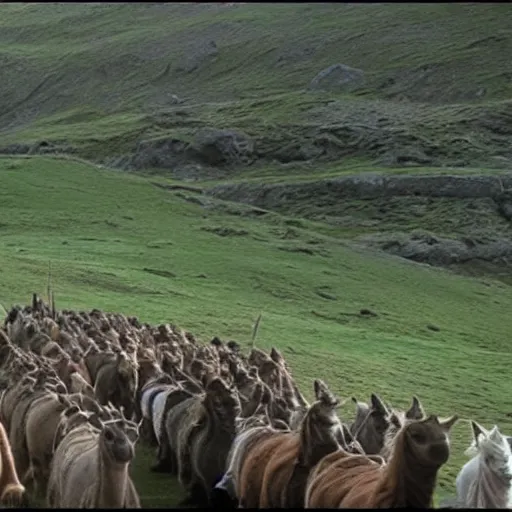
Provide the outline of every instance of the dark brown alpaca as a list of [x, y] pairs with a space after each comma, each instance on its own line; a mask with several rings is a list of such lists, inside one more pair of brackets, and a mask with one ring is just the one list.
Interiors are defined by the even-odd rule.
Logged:
[[[354, 421], [350, 426], [350, 431], [360, 444], [366, 454], [379, 454], [383, 448], [386, 434], [392, 426], [390, 419], [392, 411], [387, 407], [378, 395], [372, 393], [370, 399], [370, 403], [358, 402], [353, 396], [352, 400], [356, 405], [356, 417]], [[417, 397], [413, 397], [412, 404], [405, 414], [407, 419], [421, 419], [425, 416], [423, 408]]]
[[214, 507], [237, 508], [239, 492], [238, 489], [238, 480], [245, 457], [246, 453], [249, 453], [253, 444], [258, 444], [264, 439], [274, 435], [275, 430], [271, 425], [271, 421], [268, 414], [268, 403], [264, 403], [267, 399], [264, 392], [261, 402], [252, 416], [248, 417], [239, 417], [237, 420], [237, 434], [231, 445], [226, 461], [226, 471], [221, 479], [216, 485], [212, 493], [212, 504]]
[[219, 378], [214, 378], [206, 387], [206, 395], [203, 401], [204, 413], [204, 423], [199, 427], [191, 430], [187, 441], [190, 447], [191, 480], [189, 490], [202, 493], [210, 502], [211, 492], [218, 479], [226, 469], [226, 459], [236, 434], [236, 421], [241, 412], [240, 405], [235, 388], [229, 387]]
[[94, 390], [100, 404], [105, 405], [110, 402], [117, 407], [124, 407], [127, 417], [131, 418], [134, 412], [135, 399], [138, 386], [138, 365], [125, 352], [121, 351], [116, 354], [105, 354], [99, 353], [101, 357], [95, 358], [95, 372], [90, 364], [91, 358], [86, 358], [86, 362], [91, 376], [94, 382]]
[[169, 386], [169, 389], [158, 394], [153, 401], [152, 410], [152, 423], [155, 437], [158, 443], [156, 462], [150, 469], [154, 472], [166, 472], [177, 475], [178, 471], [178, 465], [177, 454], [179, 429], [184, 428], [182, 423], [187, 421], [186, 413], [188, 404], [180, 405], [184, 402], [194, 402], [195, 394], [181, 386]]
[[271, 398], [270, 395], [270, 390], [266, 387], [264, 383], [260, 381], [256, 381], [253, 387], [251, 395], [248, 398], [242, 405], [242, 401], [240, 400], [242, 406], [241, 411], [241, 418], [249, 418], [253, 416], [262, 402], [263, 401], [268, 404]]
[[389, 426], [389, 419], [390, 411], [378, 395], [372, 392], [369, 404], [363, 402], [359, 402], [352, 396], [352, 400], [356, 405], [356, 417], [354, 421], [350, 426], [350, 433], [358, 440], [366, 454], [378, 454], [382, 448], [384, 441], [384, 436]]
[[406, 420], [392, 441], [393, 445], [389, 462], [385, 463], [383, 458], [351, 455], [344, 451], [339, 451], [328, 455], [321, 460], [309, 477], [306, 493], [306, 508], [431, 508], [438, 470], [448, 460], [450, 452], [448, 434], [458, 418], [456, 415], [442, 421], [432, 415], [422, 420]]

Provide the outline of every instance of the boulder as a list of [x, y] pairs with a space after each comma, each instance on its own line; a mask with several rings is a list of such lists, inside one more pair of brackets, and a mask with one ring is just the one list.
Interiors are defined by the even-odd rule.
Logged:
[[245, 134], [239, 131], [223, 129], [203, 129], [197, 132], [193, 142], [189, 148], [189, 152], [193, 153], [196, 158], [205, 163], [212, 166], [236, 164], [241, 163], [249, 163], [252, 159], [254, 152], [254, 141]]
[[327, 90], [338, 91], [345, 90], [350, 91], [362, 87], [364, 84], [364, 72], [359, 69], [350, 67], [343, 64], [334, 64], [319, 72], [310, 83], [310, 89], [319, 90]]

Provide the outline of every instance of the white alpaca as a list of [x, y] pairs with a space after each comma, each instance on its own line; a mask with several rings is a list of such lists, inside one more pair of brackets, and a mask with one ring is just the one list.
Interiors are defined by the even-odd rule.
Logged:
[[469, 508], [512, 508], [512, 454], [511, 447], [506, 436], [502, 435], [497, 426], [488, 431], [472, 420], [473, 441], [465, 453], [473, 458], [463, 466], [456, 479], [457, 501], [461, 506]]

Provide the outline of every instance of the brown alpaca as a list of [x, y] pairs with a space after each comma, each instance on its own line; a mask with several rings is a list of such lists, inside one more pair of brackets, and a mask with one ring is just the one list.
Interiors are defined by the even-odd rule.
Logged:
[[104, 405], [111, 401], [117, 407], [124, 407], [127, 417], [131, 418], [133, 414], [136, 395], [138, 384], [138, 364], [129, 356], [121, 350], [117, 355], [113, 355], [108, 358], [103, 359], [102, 363], [98, 369], [94, 379], [94, 390], [100, 404]]
[[384, 443], [382, 448], [378, 454], [386, 460], [389, 460], [393, 446], [393, 439], [397, 434], [407, 420], [415, 419], [416, 420], [424, 419], [426, 416], [423, 407], [417, 398], [413, 396], [413, 402], [409, 410], [405, 412], [398, 410], [393, 410], [390, 414], [388, 418], [389, 425], [384, 437]]
[[448, 460], [450, 452], [448, 434], [458, 418], [456, 415], [442, 421], [432, 415], [422, 420], [406, 420], [393, 440], [393, 446], [389, 462], [385, 463], [382, 458], [357, 455], [351, 455], [342, 450], [328, 455], [321, 460], [309, 476], [305, 501], [306, 508], [431, 508], [438, 470]]
[[315, 394], [318, 399], [309, 409], [303, 419], [297, 434], [288, 435], [270, 456], [265, 468], [259, 506], [263, 508], [275, 507], [280, 508], [303, 508], [306, 483], [310, 471], [319, 460], [326, 455], [339, 449], [337, 438], [338, 433], [341, 429], [340, 422], [336, 413], [336, 409], [340, 404], [322, 381], [314, 380]]
[[[38, 372], [36, 368], [36, 370], [29, 372], [16, 383], [10, 386], [4, 391], [0, 404], [0, 420], [8, 432], [10, 432], [10, 427], [11, 421], [16, 404], [24, 397], [33, 393], [33, 388], [36, 383], [36, 376]], [[11, 376], [14, 377], [15, 373]]]
[[239, 474], [234, 478], [237, 483], [236, 491], [240, 504], [239, 508], [258, 508], [260, 499], [261, 488], [263, 483], [265, 465], [271, 451], [281, 443], [284, 434], [270, 427], [254, 427], [247, 432], [252, 435], [245, 446], [245, 452], [242, 460], [239, 465]]
[[59, 395], [53, 392], [48, 391], [38, 398], [36, 396], [31, 402], [24, 419], [24, 441], [26, 444], [29, 461], [29, 473], [36, 487], [36, 491], [45, 490], [50, 470], [50, 465], [53, 454], [53, 446], [56, 432], [61, 419], [62, 412], [72, 404], [67, 395]]
[[47, 503], [50, 508], [141, 508], [138, 494], [129, 475], [129, 466], [134, 456], [134, 446], [138, 438], [138, 428], [136, 424], [124, 418], [116, 418], [103, 422], [99, 419], [100, 430], [88, 422], [79, 421], [77, 425], [65, 431], [55, 451], [47, 491]]
[[239, 479], [240, 493], [240, 504], [242, 508], [291, 507], [302, 507], [306, 480], [310, 469], [325, 455], [340, 448], [336, 436], [340, 423], [335, 411], [339, 404], [322, 381], [315, 380], [315, 394], [320, 398], [308, 411], [302, 422], [299, 432], [278, 432], [257, 444], [252, 446], [250, 451], [246, 454]]
[[30, 393], [27, 394], [20, 398], [16, 404], [12, 413], [9, 434], [9, 440], [17, 470], [20, 476], [23, 480], [27, 474], [30, 467], [30, 456], [28, 450], [26, 438], [26, 429], [27, 415], [30, 408], [35, 401], [49, 393], [52, 386], [44, 382], [46, 376], [44, 372], [39, 373], [40, 380], [36, 382]]
[[25, 489], [18, 477], [6, 431], [2, 423], [0, 423], [0, 502], [3, 506], [14, 507], [20, 507], [26, 505], [26, 500]]

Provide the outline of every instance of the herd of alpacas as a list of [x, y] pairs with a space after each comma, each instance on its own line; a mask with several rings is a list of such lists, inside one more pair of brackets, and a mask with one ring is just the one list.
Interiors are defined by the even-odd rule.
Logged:
[[[254, 347], [246, 357], [236, 342], [223, 343], [216, 337], [208, 345], [197, 342], [192, 335], [171, 325], [149, 326], [131, 317], [94, 310], [90, 312], [56, 311], [34, 294], [31, 306], [11, 308], [0, 331], [0, 501], [3, 506], [25, 507], [37, 497], [45, 497], [48, 508], [141, 508], [139, 495], [129, 473], [137, 442], [144, 440], [156, 447], [156, 460], [150, 471], [174, 474], [188, 496], [181, 505], [222, 506], [229, 508], [345, 508], [432, 507], [437, 474], [450, 455], [449, 434], [458, 416], [443, 419], [425, 412], [417, 396], [406, 411], [392, 408], [374, 393], [367, 404], [354, 399], [356, 414], [354, 421], [346, 425], [336, 413], [342, 404], [322, 380], [314, 380], [314, 402], [309, 403], [299, 389], [283, 356], [274, 347], [268, 354]], [[507, 508], [511, 507], [512, 441], [495, 427], [489, 430], [471, 420], [472, 441], [467, 453], [472, 457], [462, 468], [456, 480], [457, 498], [446, 504], [452, 508]]]

